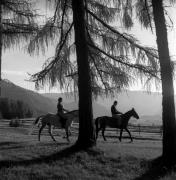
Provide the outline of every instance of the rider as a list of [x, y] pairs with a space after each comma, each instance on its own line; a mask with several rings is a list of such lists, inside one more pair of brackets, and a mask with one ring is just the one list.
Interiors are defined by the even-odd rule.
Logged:
[[61, 125], [64, 129], [66, 122], [67, 118], [66, 117], [64, 113], [65, 112], [63, 111], [68, 112], [68, 110], [64, 109], [62, 103], [62, 97], [59, 97], [58, 99], [57, 110], [57, 114], [60, 118]]
[[112, 117], [117, 117], [115, 118], [120, 117], [118, 116], [124, 114], [122, 113], [116, 109], [116, 107], [118, 103], [116, 100], [115, 100], [112, 106], [111, 107], [111, 111]]

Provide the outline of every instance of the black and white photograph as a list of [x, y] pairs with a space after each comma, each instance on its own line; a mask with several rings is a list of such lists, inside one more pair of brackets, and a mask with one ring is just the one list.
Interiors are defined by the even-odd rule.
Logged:
[[170, 0], [0, 0], [0, 180], [176, 180], [176, 49], [176, 0]]

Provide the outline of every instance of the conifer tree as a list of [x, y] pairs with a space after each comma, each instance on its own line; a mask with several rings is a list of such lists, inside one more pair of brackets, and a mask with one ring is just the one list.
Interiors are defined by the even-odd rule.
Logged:
[[[45, 84], [49, 83], [50, 86], [54, 86], [59, 83], [61, 89], [68, 90], [77, 90], [78, 86], [79, 98], [79, 115], [80, 121], [78, 144], [85, 146], [92, 146], [95, 142], [93, 126], [94, 128], [92, 113], [92, 91], [94, 95], [117, 92], [121, 89], [128, 86], [134, 82], [135, 77], [140, 77], [142, 81], [148, 83], [151, 79], [159, 80], [158, 75], [159, 69], [157, 52], [155, 49], [143, 46], [132, 36], [126, 33], [121, 33], [117, 28], [111, 25], [116, 19], [120, 20], [123, 16], [123, 24], [126, 28], [130, 28], [132, 26], [132, 22], [127, 1], [112, 1], [112, 4], [105, 0], [81, 0], [77, 2], [76, 0], [66, 0], [62, 1], [56, 0], [53, 6], [55, 9], [53, 15], [38, 32], [38, 33], [31, 41], [28, 49], [29, 53], [37, 53], [41, 50], [43, 51], [54, 41], [58, 42], [54, 56], [46, 61], [42, 70], [31, 77], [38, 87]], [[82, 77], [86, 77], [86, 82], [83, 81]], [[77, 17], [79, 13], [80, 19]], [[52, 3], [54, 1], [48, 1]], [[78, 27], [78, 22], [80, 23]], [[76, 57], [76, 62], [74, 57]]]
[[167, 34], [167, 24], [169, 24], [168, 19], [172, 23], [171, 19], [168, 15], [167, 9], [165, 8], [170, 8], [170, 3], [171, 5], [176, 2], [173, 0], [168, 1], [164, 0], [138, 0], [134, 2], [136, 7], [134, 10], [136, 12], [136, 16], [139, 21], [145, 28], [149, 28], [156, 33], [156, 39], [158, 49], [159, 63], [160, 71], [159, 76], [161, 77], [162, 91], [162, 109], [163, 131], [163, 151], [162, 158], [166, 164], [175, 163], [176, 161], [176, 138], [175, 115], [174, 92], [173, 84], [174, 64], [171, 60], [169, 53]]

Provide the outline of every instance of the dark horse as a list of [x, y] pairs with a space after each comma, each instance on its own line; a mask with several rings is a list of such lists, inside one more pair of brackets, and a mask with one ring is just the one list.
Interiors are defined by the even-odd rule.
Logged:
[[102, 135], [105, 141], [106, 141], [106, 139], [104, 135], [105, 130], [107, 126], [111, 128], [119, 128], [120, 130], [120, 135], [119, 140], [121, 141], [123, 129], [125, 129], [128, 133], [131, 139], [131, 143], [133, 140], [131, 134], [127, 127], [129, 121], [132, 116], [136, 118], [137, 119], [139, 119], [139, 117], [134, 108], [132, 108], [132, 109], [125, 113], [119, 116], [119, 118], [111, 117], [107, 116], [97, 117], [95, 121], [96, 129], [96, 140], [98, 137], [98, 133], [101, 129], [102, 131]]

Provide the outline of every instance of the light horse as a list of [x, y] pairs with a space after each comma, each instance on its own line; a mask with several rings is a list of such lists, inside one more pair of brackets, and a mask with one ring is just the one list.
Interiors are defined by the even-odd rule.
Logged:
[[[37, 117], [34, 123], [35, 125], [39, 123], [39, 119], [40, 120], [41, 126], [39, 130], [38, 139], [40, 142], [40, 135], [43, 129], [47, 124], [49, 128], [48, 130], [50, 135], [54, 142], [55, 141], [56, 141], [52, 133], [51, 126], [53, 126], [59, 128], [63, 128], [61, 122], [60, 123], [60, 118], [57, 114], [53, 114], [49, 113], [48, 114], [39, 116], [40, 117]], [[65, 116], [67, 120], [66, 121], [64, 129], [65, 129], [67, 141], [69, 142], [69, 128], [70, 128], [73, 121], [77, 119], [79, 115], [79, 111], [78, 110], [75, 110], [71, 111], [67, 113], [65, 113]]]
[[96, 131], [96, 140], [98, 137], [98, 133], [101, 129], [102, 131], [102, 135], [105, 141], [106, 141], [106, 139], [104, 135], [105, 130], [107, 126], [111, 128], [119, 128], [120, 130], [120, 135], [119, 140], [121, 141], [123, 129], [125, 129], [128, 133], [130, 137], [132, 143], [133, 140], [130, 132], [127, 127], [129, 121], [132, 116], [136, 118], [137, 119], [139, 119], [139, 117], [134, 108], [132, 108], [132, 109], [125, 113], [119, 116], [119, 118], [112, 117], [106, 116], [98, 117], [95, 119]]

